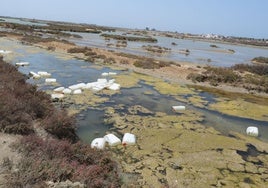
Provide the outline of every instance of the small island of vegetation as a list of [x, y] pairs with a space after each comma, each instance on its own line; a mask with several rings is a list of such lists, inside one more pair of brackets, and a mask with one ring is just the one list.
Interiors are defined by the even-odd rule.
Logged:
[[260, 56], [261, 57], [256, 57], [252, 59], [252, 62], [257, 63], [268, 64], [268, 57], [264, 57]]
[[169, 48], [163, 47], [156, 45], [151, 46], [153, 45], [143, 45], [142, 48], [149, 52], [157, 53], [160, 54], [167, 53], [171, 52], [171, 49]]
[[153, 43], [157, 42], [157, 39], [150, 37], [139, 37], [120, 35], [109, 34], [105, 33], [106, 34], [101, 34], [102, 37], [109, 38], [117, 40], [123, 40], [132, 41], [145, 42], [149, 42]]

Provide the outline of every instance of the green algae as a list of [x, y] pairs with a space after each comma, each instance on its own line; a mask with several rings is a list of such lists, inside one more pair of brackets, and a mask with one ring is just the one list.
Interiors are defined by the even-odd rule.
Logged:
[[[131, 132], [137, 136], [137, 144], [120, 150], [121, 152], [115, 155], [120, 161], [125, 172], [138, 174], [142, 177], [137, 180], [138, 184], [143, 187], [148, 187], [152, 186], [156, 187], [167, 186], [183, 187], [187, 184], [187, 187], [208, 187], [212, 185], [227, 185], [231, 186], [248, 185], [244, 180], [248, 177], [247, 172], [255, 174], [252, 177], [256, 186], [262, 187], [266, 184], [263, 180], [268, 174], [260, 168], [257, 168], [255, 163], [243, 160], [237, 151], [246, 151], [248, 143], [254, 144], [261, 152], [268, 144], [254, 138], [235, 133], [235, 137], [228, 137], [221, 134], [212, 128], [208, 128], [200, 124], [203, 119], [202, 114], [187, 110], [182, 113], [173, 115], [169, 115], [162, 113], [157, 113], [141, 117], [136, 112], [133, 108], [142, 108], [135, 106], [130, 109], [131, 114], [118, 114], [116, 109], [108, 108], [107, 113], [110, 118], [114, 119], [114, 126], [120, 128], [118, 132]], [[253, 157], [252, 161], [256, 161], [260, 160], [268, 166], [268, 158], [263, 154], [258, 156]], [[121, 104], [120, 109], [125, 108]]]
[[139, 86], [139, 84], [138, 84], [140, 80], [134, 73], [131, 73], [127, 74], [120, 74], [113, 77], [117, 80], [115, 81], [120, 84], [120, 87], [125, 88], [130, 88]]
[[204, 108], [208, 103], [208, 101], [204, 99], [204, 98], [197, 95], [193, 95], [189, 97], [188, 96], [186, 101], [190, 104], [197, 107]]
[[202, 91], [210, 93], [210, 94], [214, 95], [219, 98], [228, 98], [234, 100], [238, 99], [239, 98], [244, 100], [248, 102], [264, 105], [268, 105], [268, 97], [263, 96], [259, 96], [251, 94], [244, 93], [232, 92], [226, 91], [219, 89], [210, 87], [202, 86], [193, 85], [189, 85], [189, 87], [196, 89], [200, 91]]
[[248, 102], [242, 99], [231, 100], [229, 99], [221, 99], [221, 100], [215, 103], [209, 105], [209, 109], [215, 110], [220, 112], [226, 114], [239, 117], [248, 118], [258, 120], [268, 121], [268, 117], [267, 115], [268, 109], [268, 105], [264, 105]]
[[108, 101], [109, 99], [110, 98], [102, 97], [101, 97], [90, 91], [85, 91], [81, 94], [75, 95], [64, 95], [67, 96], [63, 99], [64, 103], [71, 104], [73, 104], [68, 107], [67, 112], [68, 110], [68, 114], [72, 115], [77, 114], [82, 111], [87, 109], [90, 107], [97, 107], [101, 104]]

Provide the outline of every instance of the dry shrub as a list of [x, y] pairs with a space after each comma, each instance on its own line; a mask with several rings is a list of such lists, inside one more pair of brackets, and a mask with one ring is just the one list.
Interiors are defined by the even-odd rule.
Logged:
[[259, 64], [261, 65], [256, 64], [258, 65], [241, 64], [237, 64], [232, 67], [232, 69], [240, 71], [245, 71], [262, 76], [264, 75], [268, 75], [268, 65], [262, 64], [264, 65]]
[[73, 141], [77, 141], [78, 138], [75, 132], [76, 130], [75, 123], [75, 119], [72, 117], [68, 116], [67, 112], [60, 110], [54, 110], [53, 113], [49, 114], [46, 118], [45, 117], [41, 123], [44, 128], [46, 131], [60, 139], [67, 139]]
[[158, 61], [160, 62], [153, 60], [155, 59], [146, 58], [143, 60], [138, 60], [134, 62], [134, 66], [145, 69], [158, 69], [164, 67], [170, 66], [170, 63], [168, 62], [162, 61]]
[[70, 53], [81, 53], [86, 54], [84, 53], [90, 52], [93, 50], [87, 47], [75, 47], [73, 48], [67, 49], [69, 50], [66, 52]]
[[268, 58], [266, 57], [258, 56], [260, 57], [256, 57], [252, 59], [253, 62], [264, 63], [264, 64], [268, 64]]
[[52, 103], [50, 96], [45, 93], [41, 91], [37, 91], [36, 87], [26, 83], [26, 77], [17, 71], [15, 67], [10, 64], [5, 63], [0, 57], [0, 115], [0, 130], [7, 133], [20, 134], [27, 135], [33, 133], [34, 131], [33, 125], [35, 121], [42, 121], [42, 124], [47, 131], [58, 138], [65, 138], [74, 141], [78, 138], [75, 133], [75, 124], [72, 117], [67, 116], [66, 112], [61, 111], [56, 109]]
[[[250, 91], [252, 91], [263, 92], [268, 93], [268, 65], [255, 65], [241, 64], [237, 64], [232, 67], [228, 68], [216, 67], [205, 67], [206, 71], [202, 72], [201, 74], [195, 73], [191, 73], [186, 77], [194, 82], [208, 82], [212, 85], [216, 86], [220, 84], [221, 83], [225, 83], [230, 84], [234, 86], [241, 86], [245, 88]], [[244, 71], [249, 72], [254, 74], [246, 74], [242, 75], [237, 73], [238, 72], [246, 72]]]
[[56, 140], [58, 139], [45, 140], [33, 135], [23, 137], [18, 146], [24, 157], [19, 164], [17, 172], [13, 174], [10, 183], [12, 185], [20, 185], [20, 187], [31, 186], [38, 184], [44, 181], [63, 181], [70, 180], [74, 182], [78, 181], [87, 185], [87, 187], [119, 187], [119, 176], [118, 178], [116, 163], [111, 160], [109, 155], [104, 151], [98, 151], [90, 148], [90, 146], [80, 143], [72, 144], [65, 140]]

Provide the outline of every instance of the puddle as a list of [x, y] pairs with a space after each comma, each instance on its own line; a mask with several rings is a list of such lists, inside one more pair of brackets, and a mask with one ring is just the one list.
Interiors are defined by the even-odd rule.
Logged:
[[92, 140], [97, 137], [101, 137], [105, 136], [107, 131], [111, 128], [112, 128], [112, 125], [108, 125], [104, 123], [104, 111], [100, 110], [89, 109], [79, 114], [77, 118], [78, 123], [78, 128], [77, 133], [82, 140], [87, 143], [91, 143]]

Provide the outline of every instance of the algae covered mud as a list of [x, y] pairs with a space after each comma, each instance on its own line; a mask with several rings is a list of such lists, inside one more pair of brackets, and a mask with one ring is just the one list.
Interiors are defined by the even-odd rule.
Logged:
[[[94, 137], [101, 137], [110, 131], [120, 137], [126, 132], [131, 132], [137, 136], [137, 144], [133, 146], [109, 148], [122, 166], [122, 179], [125, 187], [133, 186], [148, 187], [214, 187], [218, 186], [235, 187], [266, 187], [268, 180], [268, 143], [268, 109], [267, 98], [257, 97], [232, 93], [223, 93], [219, 91], [186, 86], [181, 84], [168, 82], [158, 78], [123, 69], [119, 70], [114, 67], [107, 67], [75, 59], [64, 53], [50, 52], [35, 47], [22, 45], [15, 40], [0, 38], [1, 46], [5, 50], [13, 51], [4, 58], [14, 64], [18, 62], [29, 62], [29, 66], [19, 67], [19, 70], [27, 75], [31, 71], [48, 71], [58, 82], [51, 84], [45, 83], [45, 77], [37, 80], [31, 78], [27, 81], [36, 85], [50, 94], [53, 89], [61, 86], [65, 87], [82, 82], [92, 82], [102, 77], [101, 72], [116, 72], [117, 74], [106, 79], [115, 79], [121, 86], [120, 91], [103, 90], [99, 92], [85, 91], [80, 95], [69, 95], [54, 104], [60, 107], [65, 108], [72, 114], [76, 114], [78, 123], [78, 133], [84, 141], [90, 143]], [[259, 128], [260, 134], [259, 138], [253, 138], [246, 135], [245, 131], [248, 126], [255, 126]], [[174, 105], [186, 105], [186, 110], [176, 113], [170, 108]]]

